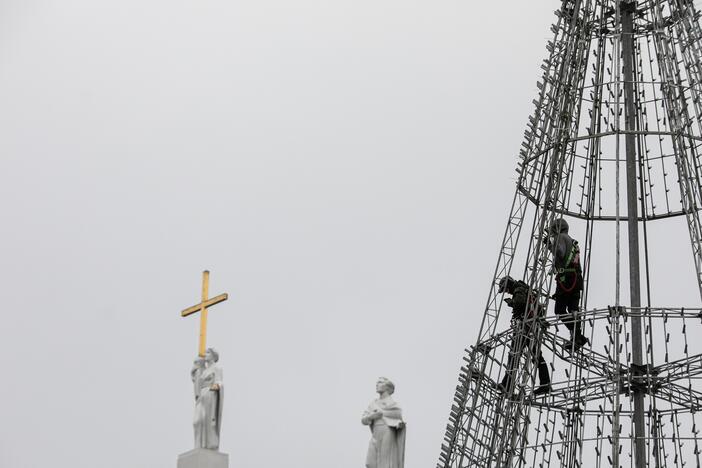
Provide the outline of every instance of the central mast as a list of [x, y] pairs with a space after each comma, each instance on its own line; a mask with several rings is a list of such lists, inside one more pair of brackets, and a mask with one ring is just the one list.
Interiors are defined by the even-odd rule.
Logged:
[[[636, 110], [634, 84], [634, 74], [635, 56], [633, 32], [633, 16], [636, 10], [636, 0], [622, 0], [619, 5], [622, 37], [623, 83], [625, 111], [625, 139], [627, 195], [627, 215], [629, 250], [630, 307], [634, 314], [632, 318], [632, 358], [634, 366], [643, 366], [642, 330], [640, 313], [641, 309], [638, 216], [637, 165], [638, 160], [636, 152]], [[646, 456], [644, 414], [644, 396], [641, 389], [634, 387], [635, 468], [646, 468]]]

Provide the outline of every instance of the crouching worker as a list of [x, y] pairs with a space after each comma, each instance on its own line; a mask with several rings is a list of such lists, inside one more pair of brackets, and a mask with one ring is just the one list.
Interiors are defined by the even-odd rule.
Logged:
[[538, 372], [539, 384], [535, 389], [532, 395], [543, 395], [551, 392], [550, 376], [548, 366], [542, 355], [540, 345], [535, 338], [536, 327], [540, 326], [535, 318], [537, 314], [541, 317], [544, 313], [543, 307], [539, 303], [536, 295], [523, 281], [518, 281], [508, 276], [501, 279], [499, 283], [499, 291], [512, 296], [504, 300], [512, 309], [512, 326], [514, 330], [508, 357], [507, 368], [505, 375], [498, 387], [502, 393], [508, 391], [517, 372], [520, 357], [523, 351], [528, 347], [531, 352], [532, 362], [538, 365]]
[[553, 297], [555, 301], [555, 312], [570, 332], [571, 337], [569, 342], [565, 345], [566, 350], [572, 350], [576, 351], [590, 341], [581, 333], [582, 323], [577, 317], [579, 310], [580, 295], [583, 288], [583, 278], [578, 244], [568, 233], [569, 227], [566, 221], [561, 218], [553, 221], [549, 227], [548, 234], [543, 240], [553, 255], [553, 267], [556, 278], [556, 291]]

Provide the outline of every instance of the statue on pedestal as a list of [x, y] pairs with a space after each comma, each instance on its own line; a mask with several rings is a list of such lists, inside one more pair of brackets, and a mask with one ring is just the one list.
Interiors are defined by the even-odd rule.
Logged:
[[195, 360], [191, 373], [196, 401], [193, 421], [195, 448], [202, 448], [214, 450], [218, 450], [222, 416], [224, 389], [222, 379], [222, 370], [217, 364], [219, 357], [218, 352], [212, 348], [208, 348], [204, 358], [199, 357]]
[[388, 378], [380, 377], [376, 384], [376, 391], [379, 395], [379, 398], [371, 402], [361, 418], [362, 424], [370, 426], [372, 436], [369, 445], [366, 461], [366, 468], [404, 468], [404, 461], [406, 428], [401, 409], [391, 397], [395, 389], [394, 385]]
[[201, 302], [185, 309], [180, 314], [184, 317], [199, 313], [200, 325], [198, 352], [198, 357], [194, 362], [191, 372], [191, 377], [193, 382], [195, 399], [195, 408], [193, 421], [194, 437], [194, 449], [178, 456], [177, 468], [228, 468], [228, 455], [219, 451], [224, 391], [221, 368], [217, 364], [220, 355], [215, 349], [206, 347], [208, 308], [226, 300], [229, 296], [224, 293], [209, 299], [209, 271], [204, 271], [202, 283], [202, 298]]

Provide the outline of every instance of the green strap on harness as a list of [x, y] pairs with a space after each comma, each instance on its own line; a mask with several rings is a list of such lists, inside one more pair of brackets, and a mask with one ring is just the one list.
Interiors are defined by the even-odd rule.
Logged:
[[579, 253], [579, 248], [577, 242], [578, 241], [573, 241], [573, 243], [570, 251], [565, 263], [566, 266], [570, 265], [570, 264], [573, 260], [575, 256], [575, 255]]
[[573, 241], [573, 243], [565, 263], [566, 267], [557, 269], [560, 275], [560, 279], [563, 283], [566, 279], [565, 273], [572, 273], [577, 272], [576, 268], [570, 266], [574, 259], [579, 253], [579, 249], [577, 241]]

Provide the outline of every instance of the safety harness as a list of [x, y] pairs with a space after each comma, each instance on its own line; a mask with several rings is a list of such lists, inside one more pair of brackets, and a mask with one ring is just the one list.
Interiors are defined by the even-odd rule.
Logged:
[[516, 312], [516, 308], [523, 309], [514, 314], [515, 318], [526, 319], [532, 319], [538, 311], [539, 316], [544, 314], [543, 308], [539, 303], [536, 293], [528, 287], [526, 283], [520, 280], [516, 282], [516, 284], [513, 295], [513, 312]]
[[[566, 258], [565, 266], [557, 269], [557, 281], [562, 290], [567, 293], [573, 291], [578, 284], [581, 270], [580, 263], [580, 252], [577, 240], [573, 240], [571, 248]], [[565, 285], [568, 273], [574, 273], [572, 283], [569, 287]]]

